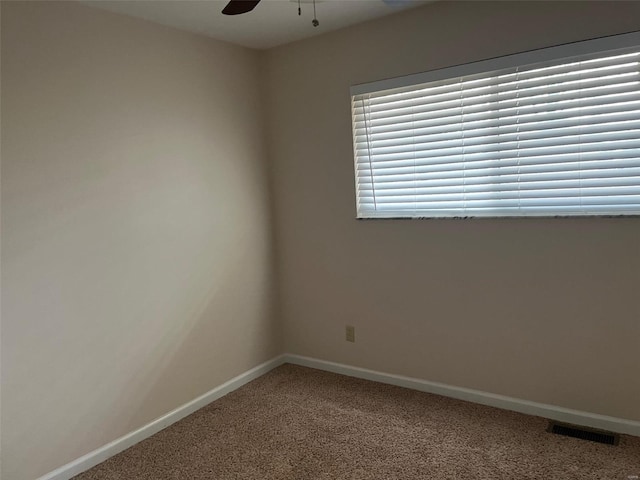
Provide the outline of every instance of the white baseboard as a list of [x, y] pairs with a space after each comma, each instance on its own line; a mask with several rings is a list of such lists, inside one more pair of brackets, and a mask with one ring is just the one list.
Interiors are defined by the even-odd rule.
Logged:
[[217, 399], [233, 391], [284, 363], [285, 363], [285, 355], [280, 355], [249, 370], [239, 375], [191, 401], [179, 407], [146, 425], [95, 450], [39, 478], [38, 480], [68, 480], [74, 476], [85, 471], [158, 432], [163, 429], [187, 416]]
[[640, 436], [640, 422], [559, 407], [491, 393], [403, 376], [380, 372], [293, 354], [286, 354], [285, 362], [354, 377], [412, 389], [508, 410], [550, 419], [557, 421], [619, 433]]
[[38, 480], [67, 480], [85, 471], [158, 432], [212, 402], [285, 363], [289, 363], [416, 390], [551, 419], [558, 421], [625, 434], [640, 436], [640, 422], [569, 409], [455, 386], [361, 368], [293, 354], [285, 354], [274, 358], [247, 371], [146, 425], [91, 452], [39, 478]]

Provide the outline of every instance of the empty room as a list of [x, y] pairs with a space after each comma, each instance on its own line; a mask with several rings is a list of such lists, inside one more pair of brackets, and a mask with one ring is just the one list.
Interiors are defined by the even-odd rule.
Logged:
[[592, 1], [219, 0], [1, 1], [1, 163], [0, 476], [1, 480], [328, 479], [637, 480], [640, 475], [640, 2]]

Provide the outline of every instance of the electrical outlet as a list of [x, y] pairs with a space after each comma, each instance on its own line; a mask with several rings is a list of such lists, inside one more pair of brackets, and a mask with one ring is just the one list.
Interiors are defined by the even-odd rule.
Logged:
[[346, 341], [353, 342], [355, 342], [355, 328], [356, 327], [347, 325], [346, 328]]

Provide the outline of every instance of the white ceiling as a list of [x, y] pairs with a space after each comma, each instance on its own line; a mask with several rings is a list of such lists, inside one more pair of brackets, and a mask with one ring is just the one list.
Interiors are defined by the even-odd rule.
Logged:
[[265, 49], [291, 42], [394, 13], [404, 9], [415, 7], [430, 2], [426, 0], [316, 0], [316, 10], [319, 27], [312, 27], [313, 5], [310, 0], [301, 0], [302, 15], [298, 16], [298, 0], [262, 0], [252, 12], [234, 16], [221, 15], [221, 11], [228, 0], [81, 0], [84, 4], [118, 13], [141, 18], [157, 23], [197, 33], [252, 48]]

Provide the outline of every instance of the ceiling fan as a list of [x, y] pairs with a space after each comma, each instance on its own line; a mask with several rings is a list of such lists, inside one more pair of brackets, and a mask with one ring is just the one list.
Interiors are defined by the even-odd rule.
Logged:
[[[256, 7], [261, 0], [229, 0], [229, 2], [222, 10], [223, 15], [240, 15], [244, 13], [248, 13]], [[320, 2], [324, 0], [297, 0], [298, 5], [298, 15], [302, 15], [302, 10], [300, 6], [301, 3], [313, 3], [313, 19], [310, 23], [315, 27], [321, 24], [316, 17], [316, 1]], [[414, 1], [416, 0], [382, 0], [382, 2], [390, 6], [395, 6]], [[295, 0], [288, 0], [293, 3]]]
[[[228, 4], [227, 4], [222, 11], [223, 14], [228, 15], [237, 15], [247, 13], [253, 10], [260, 2], [260, 0], [230, 0]], [[412, 0], [381, 0], [385, 3], [392, 6], [400, 5], [404, 3], [408, 3]], [[314, 3], [314, 8], [315, 6], [315, 0]], [[307, 3], [312, 3], [310, 2], [304, 2]]]
[[[247, 13], [251, 11], [256, 7], [260, 0], [230, 0], [228, 4], [224, 8], [222, 11], [223, 14], [228, 15], [237, 15]], [[313, 26], [316, 27], [320, 24], [316, 17], [316, 0], [311, 0], [313, 4], [314, 16], [312, 23]], [[298, 0], [298, 15], [301, 15], [301, 5], [300, 7], [301, 0]]]

